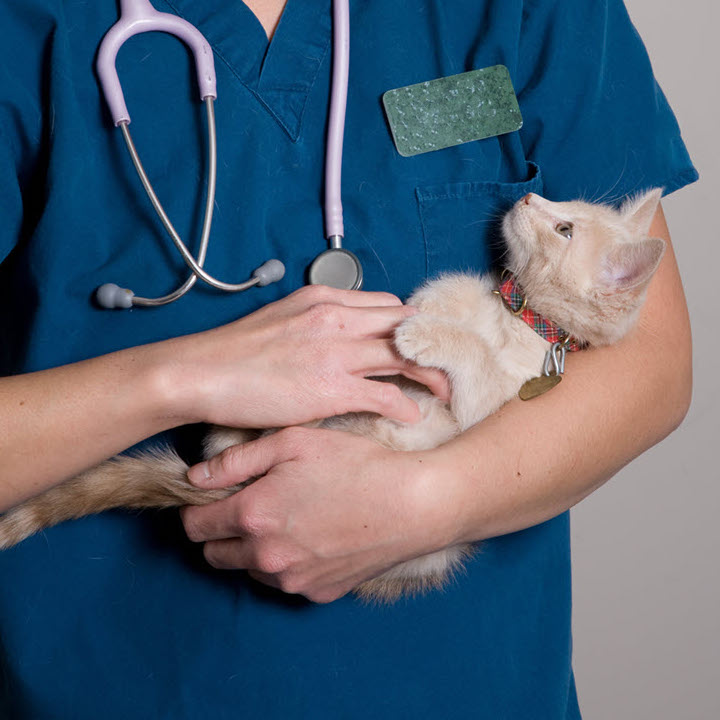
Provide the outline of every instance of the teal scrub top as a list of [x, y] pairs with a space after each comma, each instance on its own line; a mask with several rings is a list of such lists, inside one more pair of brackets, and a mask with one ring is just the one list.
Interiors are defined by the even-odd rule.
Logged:
[[[369, 606], [350, 596], [323, 606], [261, 586], [241, 572], [215, 572], [185, 537], [176, 512], [115, 512], [61, 524], [0, 555], [0, 717], [39, 720], [300, 718], [397, 718], [574, 719], [580, 717], [571, 666], [569, 515], [488, 542], [448, 589], [387, 606]], [[281, 283], [228, 296], [199, 285], [173, 306], [110, 312], [94, 307], [91, 294], [101, 283], [114, 282], [147, 296], [167, 293], [187, 275], [144, 196], [100, 93], [94, 68], [97, 45], [118, 16], [116, 0], [3, 0], [0, 14], [0, 372], [7, 374], [38, 370], [227, 323], [300, 287], [310, 260], [324, 248], [321, 200], [330, 70], [330, 0], [290, 0], [270, 45], [258, 21], [240, 0], [155, 0], [158, 9], [179, 14], [200, 28], [215, 50], [218, 85], [219, 176], [214, 231], [206, 267], [211, 272], [237, 283], [270, 256], [282, 259], [288, 271]], [[498, 252], [497, 218], [507, 206], [531, 190], [554, 200], [581, 198], [610, 201], [655, 185], [674, 191], [697, 177], [641, 42], [621, 0], [352, 0], [351, 70], [343, 180], [347, 246], [362, 259], [366, 290], [386, 290], [405, 298], [424, 279], [450, 269], [487, 270]], [[137, 145], [158, 193], [182, 236], [196, 246], [202, 221], [205, 129], [189, 52], [176, 39], [155, 33], [132, 39], [117, 58]], [[499, 63], [508, 66], [524, 119], [521, 131], [409, 158], [396, 153], [380, 101], [384, 91]]]

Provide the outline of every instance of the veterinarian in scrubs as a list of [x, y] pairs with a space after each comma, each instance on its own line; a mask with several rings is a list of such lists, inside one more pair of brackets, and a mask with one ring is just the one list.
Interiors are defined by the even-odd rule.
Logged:
[[[291, 718], [579, 718], [571, 662], [568, 508], [680, 423], [690, 396], [689, 326], [674, 256], [668, 252], [652, 285], [639, 329], [616, 347], [573, 354], [562, 386], [530, 403], [515, 402], [441, 449], [424, 453], [392, 453], [357, 437], [312, 429], [287, 433], [210, 465], [218, 483], [260, 472], [266, 476], [231, 501], [183, 512], [109, 513], [62, 524], [0, 554], [0, 716], [33, 720]], [[320, 200], [330, 76], [330, 2], [289, 0], [270, 44], [255, 14], [239, 0], [157, 0], [157, 7], [195, 23], [214, 48], [218, 78], [219, 175], [213, 238], [206, 266], [211, 273], [240, 281], [269, 257], [279, 257], [288, 269], [281, 283], [231, 296], [198, 286], [176, 304], [154, 309], [102, 311], [90, 299], [97, 285], [113, 281], [147, 295], [168, 293], [186, 274], [148, 205], [100, 94], [93, 68], [98, 42], [118, 17], [115, 1], [5, 0], [0, 7], [0, 333], [0, 399], [0, 510], [162, 430], [197, 422], [284, 426], [355, 407], [411, 418], [413, 407], [357, 378], [373, 371], [414, 372], [388, 353], [390, 329], [406, 313], [391, 296], [311, 290], [266, 307], [303, 286], [307, 264], [325, 247]], [[366, 291], [405, 298], [423, 280], [447, 269], [488, 270], [497, 248], [497, 216], [529, 191], [557, 200], [603, 198], [606, 202], [655, 185], [672, 192], [697, 179], [672, 115], [621, 0], [392, 0], [351, 2], [352, 52], [344, 167], [345, 243], [363, 262]], [[119, 70], [143, 162], [181, 236], [192, 244], [200, 233], [205, 124], [187, 51], [177, 40], [153, 32], [132, 40], [119, 54]], [[397, 153], [379, 100], [386, 90], [497, 64], [508, 66], [524, 119], [521, 131], [408, 158]], [[386, 606], [366, 606], [347, 593], [354, 585], [405, 558], [465, 539], [484, 541], [482, 550], [448, 589]], [[255, 3], [269, 31], [283, 6], [278, 3]], [[178, 440], [197, 461], [194, 428], [185, 428]], [[652, 233], [669, 238], [660, 212]], [[423, 376], [442, 393], [441, 378]]]

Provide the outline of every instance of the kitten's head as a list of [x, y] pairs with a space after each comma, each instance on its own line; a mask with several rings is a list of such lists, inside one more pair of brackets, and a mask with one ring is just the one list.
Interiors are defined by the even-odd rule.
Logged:
[[508, 247], [508, 269], [514, 273], [527, 298], [529, 306], [571, 333], [579, 340], [594, 345], [610, 344], [624, 335], [636, 320], [650, 281], [660, 262], [665, 248], [664, 240], [648, 237], [649, 228], [662, 194], [662, 189], [655, 189], [624, 201], [620, 208], [577, 201], [556, 203], [531, 193], [516, 203], [504, 219], [503, 231]]

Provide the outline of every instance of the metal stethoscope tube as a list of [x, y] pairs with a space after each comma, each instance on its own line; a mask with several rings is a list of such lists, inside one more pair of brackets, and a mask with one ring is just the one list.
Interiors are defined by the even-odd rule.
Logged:
[[182, 285], [173, 292], [158, 298], [146, 298], [137, 296], [133, 297], [133, 304], [145, 306], [157, 306], [169, 303], [181, 297], [193, 287], [200, 273], [206, 274], [206, 281], [214, 285], [215, 280], [201, 269], [207, 254], [213, 214], [216, 185], [217, 161], [217, 147], [213, 97], [203, 99], [206, 105], [208, 128], [208, 149], [209, 157], [207, 193], [204, 218], [197, 262], [182, 241], [156, 195], [142, 164], [130, 133], [128, 121], [121, 122], [119, 126], [136, 170], [151, 202], [173, 242], [187, 264], [193, 272]]
[[197, 262], [179, 236], [156, 195], [142, 164], [131, 137], [127, 121], [120, 124], [124, 139], [140, 179], [153, 206], [176, 247], [192, 272], [184, 284], [172, 293], [159, 298], [152, 299], [135, 296], [133, 302], [138, 305], [151, 306], [166, 304], [184, 295], [195, 283], [199, 278], [211, 286], [226, 292], [236, 292], [245, 290], [262, 282], [262, 278], [258, 275], [245, 282], [236, 284], [223, 282], [213, 277], [202, 268], [207, 254], [212, 222], [215, 198], [217, 171], [217, 141], [213, 97], [204, 98], [207, 112], [209, 165], [208, 170], [208, 185], [203, 226]]
[[214, 98], [207, 96], [204, 100], [206, 106], [208, 129], [208, 155], [207, 192], [203, 225], [197, 261], [178, 234], [155, 192], [145, 170], [131, 136], [128, 121], [122, 121], [118, 124], [138, 175], [151, 203], [167, 232], [192, 273], [181, 286], [169, 294], [155, 298], [148, 298], [135, 295], [129, 290], [120, 288], [113, 284], [107, 284], [98, 289], [97, 296], [99, 303], [104, 307], [122, 307], [139, 306], [152, 307], [168, 304], [185, 295], [195, 284], [199, 278], [211, 286], [226, 292], [237, 292], [245, 290], [255, 285], [263, 285], [281, 278], [284, 273], [284, 268], [278, 260], [270, 260], [258, 269], [250, 280], [235, 284], [220, 281], [202, 269], [206, 258], [212, 224], [216, 189], [217, 167], [217, 140], [214, 110]]

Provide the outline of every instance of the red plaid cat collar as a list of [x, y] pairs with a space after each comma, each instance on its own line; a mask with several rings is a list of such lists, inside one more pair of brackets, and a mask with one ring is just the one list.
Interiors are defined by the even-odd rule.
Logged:
[[512, 314], [520, 318], [533, 330], [550, 343], [562, 342], [568, 351], [577, 351], [583, 348], [583, 345], [552, 321], [546, 319], [540, 314], [528, 307], [527, 300], [515, 277], [511, 272], [504, 270], [500, 278], [499, 289], [494, 292], [501, 297], [502, 301]]

